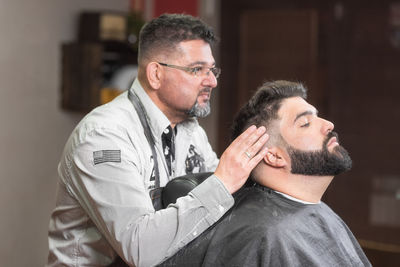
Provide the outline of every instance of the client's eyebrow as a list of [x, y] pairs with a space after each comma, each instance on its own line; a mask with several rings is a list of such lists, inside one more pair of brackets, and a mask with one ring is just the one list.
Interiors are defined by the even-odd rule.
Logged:
[[316, 110], [309, 110], [305, 111], [301, 113], [298, 114], [294, 120], [293, 124], [294, 123], [300, 118], [303, 116], [310, 115], [318, 115], [318, 111]]

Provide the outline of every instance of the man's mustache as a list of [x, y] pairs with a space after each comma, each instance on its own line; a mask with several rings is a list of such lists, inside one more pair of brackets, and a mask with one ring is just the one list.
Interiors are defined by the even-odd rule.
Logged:
[[211, 93], [211, 87], [206, 87], [202, 89], [201, 88], [200, 94], [203, 93]]

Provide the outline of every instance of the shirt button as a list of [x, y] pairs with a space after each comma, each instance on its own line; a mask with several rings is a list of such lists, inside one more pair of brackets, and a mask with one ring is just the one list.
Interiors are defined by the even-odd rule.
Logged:
[[223, 206], [219, 205], [218, 204], [218, 208], [221, 213], [223, 213], [225, 209], [224, 208]]
[[194, 231], [193, 234], [195, 237], [197, 235], [197, 231]]

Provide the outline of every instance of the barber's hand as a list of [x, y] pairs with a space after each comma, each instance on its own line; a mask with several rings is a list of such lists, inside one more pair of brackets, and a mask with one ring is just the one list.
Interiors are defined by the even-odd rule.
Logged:
[[266, 129], [262, 126], [257, 129], [256, 126], [251, 126], [244, 132], [234, 140], [221, 156], [219, 164], [214, 174], [220, 179], [231, 194], [235, 192], [243, 186], [254, 167], [261, 161], [268, 151], [267, 147], [261, 149], [268, 139], [270, 137], [265, 133]]

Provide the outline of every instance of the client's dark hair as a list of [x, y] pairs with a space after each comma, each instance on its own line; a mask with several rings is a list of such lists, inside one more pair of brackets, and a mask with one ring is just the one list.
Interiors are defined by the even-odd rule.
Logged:
[[179, 42], [193, 40], [203, 40], [211, 45], [217, 40], [212, 29], [198, 18], [189, 15], [181, 14], [164, 14], [146, 23], [142, 28], [139, 35], [139, 60], [151, 53], [156, 49], [164, 48], [165, 49], [173, 49]]
[[307, 90], [301, 83], [279, 80], [278, 81], [266, 82], [260, 87], [258, 88], [256, 92], [251, 98], [238, 112], [233, 122], [231, 133], [232, 140], [234, 139], [247, 129], [250, 125], [256, 125], [257, 127], [264, 126], [268, 129], [269, 125], [271, 121], [278, 118], [278, 111], [281, 105], [282, 100], [292, 97], [301, 97], [306, 100], [307, 96]]

